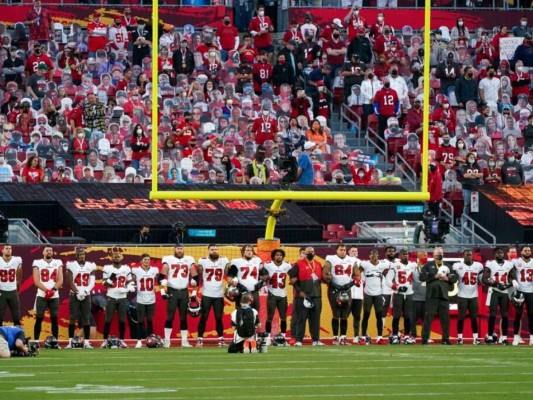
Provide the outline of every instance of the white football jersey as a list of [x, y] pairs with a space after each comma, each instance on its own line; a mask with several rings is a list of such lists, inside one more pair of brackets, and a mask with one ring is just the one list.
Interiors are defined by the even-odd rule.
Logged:
[[256, 282], [258, 284], [259, 276], [259, 272], [262, 267], [262, 261], [258, 256], [253, 256], [249, 261], [243, 258], [235, 259], [231, 260], [231, 265], [236, 265], [238, 272], [237, 278], [239, 283], [243, 285], [250, 291], [254, 291]]
[[332, 283], [341, 286], [345, 285], [352, 281], [353, 271], [354, 264], [356, 264], [356, 258], [348, 256], [341, 258], [337, 255], [327, 255], [325, 261], [331, 264]]
[[17, 271], [22, 265], [22, 261], [21, 257], [12, 256], [10, 260], [6, 262], [3, 257], [0, 257], [0, 290], [5, 291], [12, 291], [17, 289], [16, 275]]
[[130, 267], [126, 265], [122, 265], [118, 268], [116, 268], [112, 265], [105, 265], [103, 268], [103, 280], [105, 281], [114, 273], [116, 277], [113, 283], [113, 285], [107, 288], [107, 296], [117, 299], [122, 299], [127, 297], [127, 293], [123, 292], [127, 285], [128, 281], [132, 280], [131, 271]]
[[483, 268], [482, 264], [478, 262], [473, 262], [470, 266], [461, 261], [453, 264], [452, 270], [456, 272], [458, 276], [458, 297], [463, 298], [474, 298], [478, 297], [478, 275], [482, 272]]
[[[393, 280], [396, 280], [396, 273], [395, 275], [397, 265], [400, 261], [397, 258], [392, 262], [387, 259], [381, 260], [381, 262], [384, 266], [384, 274], [382, 282], [382, 295], [390, 295], [394, 293], [391, 287]], [[389, 271], [391, 276], [389, 278]]]
[[229, 262], [226, 257], [220, 257], [216, 260], [212, 260], [208, 257], [203, 257], [198, 260], [198, 265], [202, 267], [202, 283], [203, 281], [202, 295], [213, 298], [222, 298], [223, 296], [224, 275], [225, 269]]
[[[352, 286], [351, 291], [351, 298], [353, 299], [357, 299], [362, 300], [363, 298], [364, 278], [364, 274], [362, 274], [361, 277], [361, 283], [360, 287]], [[355, 257], [351, 257], [355, 260], [354, 264], [354, 268], [359, 268], [360, 264], [361, 264], [361, 260]]]
[[108, 31], [109, 38], [109, 42], [112, 42], [116, 46], [116, 50], [124, 50], [128, 41], [128, 33], [126, 27], [122, 26], [118, 28], [114, 26], [109, 28], [109, 33]]
[[533, 258], [526, 262], [522, 257], [517, 259], [513, 260], [513, 264], [516, 269], [516, 277], [519, 285], [518, 290], [525, 293], [533, 293]]
[[[388, 287], [392, 292], [392, 285], [395, 281], [399, 288], [400, 286], [407, 287], [407, 291], [400, 294], [412, 295], [413, 291], [412, 284], [414, 273], [417, 267], [417, 263], [413, 262], [407, 262], [407, 264], [403, 264], [403, 263], [399, 261], [393, 264], [395, 265], [389, 271], [384, 281], [383, 288]], [[395, 290], [394, 293], [398, 293], [398, 290]]]
[[151, 266], [146, 270], [140, 266], [132, 268], [132, 273], [135, 277], [135, 281], [137, 293], [137, 303], [142, 304], [152, 304], [156, 301], [154, 289], [157, 283], [157, 277], [159, 273], [159, 269], [157, 267]]
[[[486, 262], [486, 266], [490, 271], [490, 278], [496, 283], [501, 283], [508, 284], [508, 275], [513, 266], [512, 262], [505, 260], [500, 264], [495, 260], [491, 260]], [[493, 286], [491, 289], [505, 294], [508, 290], [500, 290]]]
[[167, 286], [176, 289], [184, 289], [188, 288], [191, 272], [195, 265], [195, 259], [191, 256], [184, 255], [181, 259], [174, 256], [166, 256], [162, 258], [162, 263], [168, 265], [167, 282], [168, 280]]
[[[52, 259], [49, 263], [42, 259], [34, 260], [32, 267], [34, 268], [38, 268], [41, 282], [47, 289], [52, 289], [57, 281], [57, 278], [59, 271], [63, 266], [62, 261], [57, 259]], [[37, 297], [45, 297], [45, 292], [38, 288], [37, 293]], [[52, 298], [59, 298], [59, 294], [56, 290]]]
[[280, 297], [287, 297], [286, 288], [286, 280], [288, 271], [292, 268], [291, 264], [284, 261], [278, 266], [272, 261], [265, 264], [265, 268], [269, 274], [268, 291], [273, 295]]
[[74, 284], [78, 290], [86, 289], [89, 287], [91, 274], [97, 269], [96, 264], [91, 262], [86, 261], [82, 267], [77, 261], [68, 261], [66, 264], [66, 269], [72, 273], [73, 281]]
[[360, 267], [365, 276], [364, 294], [371, 296], [378, 296], [382, 294], [382, 272], [389, 267], [386, 265], [379, 260], [377, 265], [372, 264], [370, 261], [362, 261]]

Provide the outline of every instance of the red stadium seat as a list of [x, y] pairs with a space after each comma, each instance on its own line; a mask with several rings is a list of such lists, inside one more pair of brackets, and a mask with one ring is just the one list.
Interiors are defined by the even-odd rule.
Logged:
[[378, 117], [376, 114], [372, 114], [368, 116], [367, 124], [368, 128], [369, 128], [377, 132], [378, 126]]
[[358, 227], [355, 223], [354, 226], [353, 224], [350, 230], [356, 234], [356, 236], [359, 232], [359, 225]]
[[334, 231], [332, 232], [344, 231], [346, 230], [344, 226], [345, 225], [339, 224], [328, 224], [326, 228], [327, 231]]
[[[460, 217], [463, 213], [464, 201], [462, 193], [462, 191], [457, 191], [455, 192], [446, 192], [443, 197], [451, 203], [453, 207], [454, 211], [454, 218], [456, 218]], [[447, 210], [450, 211], [452, 210]]]
[[337, 234], [337, 238], [343, 240], [341, 239], [348, 238], [353, 238], [357, 236], [357, 234], [351, 231], [338, 231]]
[[344, 97], [344, 89], [340, 87], [335, 87], [333, 90], [333, 104], [335, 105], [339, 105], [343, 103]]
[[335, 231], [332, 231], [324, 230], [322, 235], [322, 239], [324, 240], [335, 239], [337, 236]]

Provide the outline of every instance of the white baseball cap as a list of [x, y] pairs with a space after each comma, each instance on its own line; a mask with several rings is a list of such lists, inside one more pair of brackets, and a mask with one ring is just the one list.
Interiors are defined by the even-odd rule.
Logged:
[[343, 28], [343, 27], [339, 18], [335, 18], [333, 21], [333, 24], [337, 25], [338, 27]]
[[316, 146], [316, 144], [314, 142], [310, 141], [306, 141], [304, 145], [304, 149], [307, 150], [308, 150]]

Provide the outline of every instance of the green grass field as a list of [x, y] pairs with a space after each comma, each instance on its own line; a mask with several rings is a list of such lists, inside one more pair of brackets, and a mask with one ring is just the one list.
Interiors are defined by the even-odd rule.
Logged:
[[66, 350], [42, 350], [37, 358], [17, 358], [0, 360], [0, 399], [151, 399], [301, 399], [357, 398], [432, 399], [524, 399], [533, 398], [533, 347], [525, 346], [516, 347], [486, 346], [378, 346], [278, 348], [270, 347], [268, 354], [227, 354], [225, 349], [214, 348], [190, 349], [172, 348], [168, 349]]

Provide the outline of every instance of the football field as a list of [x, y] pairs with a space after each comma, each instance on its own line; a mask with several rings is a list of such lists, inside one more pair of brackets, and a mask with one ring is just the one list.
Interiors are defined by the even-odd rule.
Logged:
[[334, 399], [338, 398], [449, 399], [491, 399], [499, 397], [510, 399], [522, 399], [533, 398], [533, 347], [471, 346], [403, 346], [373, 346], [279, 348], [271, 346], [267, 354], [227, 354], [226, 349], [205, 347], [201, 349], [172, 349], [44, 350], [35, 358], [17, 358], [0, 360], [0, 399], [152, 399]]

